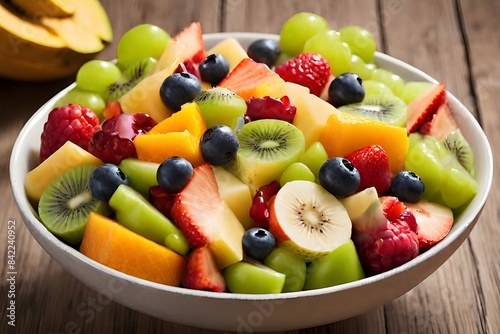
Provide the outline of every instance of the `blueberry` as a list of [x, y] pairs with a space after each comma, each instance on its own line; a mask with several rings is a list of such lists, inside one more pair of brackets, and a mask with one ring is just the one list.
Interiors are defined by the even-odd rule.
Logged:
[[230, 69], [230, 65], [227, 59], [223, 55], [219, 54], [211, 54], [205, 58], [199, 66], [199, 73], [202, 80], [209, 83], [213, 86], [215, 86], [223, 80], [228, 74]]
[[391, 183], [389, 190], [390, 193], [401, 201], [414, 203], [418, 202], [421, 198], [423, 194], [425, 189], [424, 184], [420, 177], [416, 174], [410, 171], [401, 171], [392, 178]]
[[357, 75], [353, 73], [343, 73], [334, 79], [331, 83], [329, 87], [328, 93], [328, 97], [330, 102], [333, 106], [338, 107], [349, 104], [361, 102], [365, 96], [365, 92], [364, 88], [362, 84], [362, 79]]
[[341, 157], [329, 158], [321, 167], [318, 174], [318, 178], [321, 185], [330, 193], [337, 197], [346, 197], [355, 193], [360, 185], [360, 175], [358, 171], [349, 160]]
[[124, 184], [128, 185], [129, 181], [128, 177], [120, 170], [118, 166], [110, 163], [106, 163], [96, 168], [91, 174], [89, 182], [90, 191], [94, 197], [104, 202], [108, 202], [111, 197], [117, 189], [119, 185]]
[[180, 73], [175, 73], [167, 77], [162, 84], [160, 88], [160, 96], [166, 107], [175, 112], [179, 111], [183, 104], [191, 102], [202, 90], [201, 83], [197, 77], [187, 72], [182, 72]]
[[193, 167], [190, 162], [183, 158], [175, 156], [167, 159], [161, 163], [157, 170], [156, 176], [159, 186], [164, 190], [170, 193], [177, 193], [181, 191], [186, 185], [192, 177], [193, 173]]
[[280, 48], [277, 42], [269, 39], [260, 39], [255, 41], [248, 47], [247, 52], [248, 56], [252, 59], [257, 62], [266, 64], [270, 68], [275, 64], [281, 52]]
[[245, 232], [242, 238], [242, 243], [245, 254], [252, 258], [256, 260], [261, 261], [268, 255], [269, 255], [275, 246], [275, 238], [272, 233], [267, 230], [263, 228], [251, 228]]
[[226, 164], [234, 158], [239, 148], [239, 143], [235, 133], [231, 128], [225, 125], [215, 125], [208, 129], [204, 132], [200, 141], [200, 147], [204, 160], [215, 166]]

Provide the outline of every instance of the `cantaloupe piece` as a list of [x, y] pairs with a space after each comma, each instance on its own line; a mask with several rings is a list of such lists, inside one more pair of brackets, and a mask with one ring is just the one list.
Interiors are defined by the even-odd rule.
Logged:
[[91, 259], [118, 271], [140, 278], [159, 283], [174, 286], [179, 286], [181, 282], [185, 267], [186, 261], [184, 257], [162, 245], [158, 244], [135, 233], [129, 230], [115, 221], [99, 214], [92, 212], [90, 215], [80, 248], [80, 252]]
[[266, 82], [256, 87], [255, 92], [255, 97], [262, 97], [269, 96], [275, 98], [280, 98], [284, 96], [288, 96], [292, 102], [295, 96], [301, 96], [299, 95], [309, 94], [310, 90], [307, 87], [291, 82], [282, 81], [284, 82], [280, 82], [271, 84]]
[[246, 52], [238, 41], [234, 38], [227, 38], [217, 44], [213, 47], [207, 52], [208, 55], [216, 53], [223, 55], [228, 61], [230, 65], [230, 72], [244, 59], [249, 57]]
[[202, 116], [200, 109], [196, 103], [190, 103], [183, 106], [180, 111], [173, 114], [168, 118], [160, 122], [149, 131], [148, 134], [162, 134], [172, 132], [182, 132], [186, 130], [199, 139], [206, 129], [206, 124]]
[[189, 161], [194, 167], [198, 166], [204, 162], [199, 146], [199, 139], [186, 130], [182, 132], [171, 132], [163, 134], [147, 134], [134, 137], [134, 144], [136, 149], [137, 155], [139, 159], [158, 163], [161, 163], [168, 158], [175, 156], [181, 157]]
[[330, 115], [320, 135], [319, 140], [327, 152], [329, 157], [345, 156], [356, 150], [369, 145], [381, 145], [387, 153], [390, 167], [392, 173], [396, 173], [404, 169], [405, 161], [408, 150], [408, 138], [406, 132], [406, 128], [392, 126], [372, 119], [355, 115], [339, 112]]
[[67, 142], [31, 171], [27, 173], [25, 181], [25, 188], [28, 198], [33, 202], [38, 202], [43, 192], [46, 188], [56, 177], [73, 168], [82, 165], [91, 165], [98, 166], [104, 163], [99, 159], [82, 148], [68, 140]]

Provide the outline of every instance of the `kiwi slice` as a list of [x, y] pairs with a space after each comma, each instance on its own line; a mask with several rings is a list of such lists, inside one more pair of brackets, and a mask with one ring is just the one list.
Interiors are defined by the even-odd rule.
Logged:
[[340, 111], [373, 119], [395, 126], [402, 127], [406, 127], [407, 113], [407, 107], [404, 101], [397, 97], [392, 95], [380, 94], [366, 95], [362, 102], [346, 105], [338, 108]]
[[474, 176], [475, 172], [473, 153], [471, 148], [469, 144], [459, 129], [456, 130], [445, 137], [444, 142], [445, 147], [452, 152], [463, 167], [468, 171], [471, 176]]
[[121, 77], [115, 82], [109, 86], [103, 96], [106, 101], [116, 101], [122, 96], [129, 91], [138, 84], [141, 80], [150, 75], [153, 71], [157, 63], [157, 59], [150, 57], [141, 60], [129, 67], [123, 71]]
[[235, 129], [237, 123], [237, 119], [243, 116], [247, 109], [246, 102], [239, 96], [235, 93], [223, 87], [216, 87], [201, 92], [194, 100], [199, 107], [204, 118], [208, 128], [218, 124], [226, 125]]
[[90, 212], [93, 211], [103, 214], [109, 213], [109, 206], [105, 203], [98, 200], [92, 196], [89, 185], [89, 181], [91, 173], [97, 167], [90, 165], [82, 165], [69, 170], [58, 176], [44, 191], [39, 202], [38, 209], [39, 215], [42, 222], [50, 232], [57, 236], [69, 244], [76, 245], [80, 243], [82, 239]]
[[262, 186], [269, 183], [274, 180], [278, 180], [282, 173], [289, 165], [298, 160], [305, 148], [305, 140], [301, 131], [293, 125], [285, 121], [272, 119], [263, 119], [250, 122], [244, 125], [237, 135], [240, 146], [235, 159], [226, 167], [243, 182], [249, 185], [252, 190], [256, 190]]

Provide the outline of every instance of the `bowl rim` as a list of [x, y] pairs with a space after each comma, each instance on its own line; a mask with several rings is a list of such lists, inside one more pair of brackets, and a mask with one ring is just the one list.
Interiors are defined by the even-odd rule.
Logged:
[[[484, 191], [476, 196], [469, 205], [475, 208], [466, 210], [459, 215], [463, 225], [453, 229], [447, 237], [427, 251], [408, 262], [394, 269], [356, 281], [335, 286], [311, 290], [274, 294], [257, 294], [223, 293], [195, 290], [179, 287], [175, 287], [153, 282], [129, 275], [103, 265], [87, 257], [74, 248], [65, 244], [46, 229], [36, 216], [36, 213], [27, 198], [24, 186], [24, 178], [20, 177], [23, 172], [18, 172], [17, 165], [24, 162], [22, 152], [23, 143], [27, 140], [29, 130], [33, 125], [43, 121], [53, 103], [66, 92], [76, 85], [73, 83], [58, 93], [39, 108], [26, 123], [21, 130], [14, 144], [11, 155], [9, 168], [12, 191], [18, 208], [29, 231], [46, 252], [53, 257], [46, 247], [53, 248], [49, 250], [66, 253], [74, 257], [75, 261], [101, 271], [105, 274], [125, 280], [126, 282], [183, 295], [216, 299], [247, 300], [251, 301], [268, 300], [285, 300], [329, 294], [375, 283], [399, 274], [435, 256], [444, 250], [462, 234], [470, 225], [475, 223], [484, 206], [490, 192], [493, 175], [493, 160], [491, 148], [486, 135], [477, 121], [470, 112], [458, 99], [448, 92], [448, 99], [453, 105], [466, 111], [463, 116], [473, 126], [475, 134], [480, 136], [479, 141], [486, 143], [485, 152], [487, 158], [485, 170], [488, 172], [483, 176], [485, 187]], [[277, 40], [279, 36], [274, 34], [243, 32], [223, 32], [203, 35], [205, 42], [216, 41], [223, 38], [232, 37], [238, 40], [265, 38]], [[437, 83], [431, 76], [407, 63], [388, 55], [377, 51], [375, 55], [376, 63], [382, 62], [391, 63], [395, 66], [407, 69], [430, 82]], [[43, 241], [47, 242], [51, 246], [47, 246]]]

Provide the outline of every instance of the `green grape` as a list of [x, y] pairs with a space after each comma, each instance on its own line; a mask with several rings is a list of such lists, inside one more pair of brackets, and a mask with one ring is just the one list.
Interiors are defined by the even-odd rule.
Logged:
[[305, 42], [319, 32], [328, 29], [328, 23], [323, 17], [309, 12], [302, 12], [292, 16], [284, 23], [280, 33], [280, 47], [282, 52], [291, 56], [294, 57], [302, 52]]
[[91, 60], [82, 65], [77, 74], [76, 79], [77, 87], [83, 90], [94, 92], [102, 95], [107, 89], [107, 88], [121, 77], [121, 71], [116, 65], [110, 62], [101, 60]]
[[327, 30], [318, 33], [307, 41], [304, 46], [303, 52], [313, 52], [321, 54], [322, 56], [326, 58], [330, 65], [332, 74], [336, 76], [349, 71], [351, 55], [351, 51], [348, 45], [341, 40], [339, 33], [333, 30]]
[[387, 70], [378, 68], [373, 71], [371, 79], [377, 81], [384, 83], [387, 86], [393, 91], [394, 95], [399, 96], [402, 91], [404, 86], [404, 82], [402, 78], [398, 75], [391, 72]]
[[264, 260], [264, 264], [270, 268], [285, 275], [286, 277], [282, 292], [287, 292], [302, 291], [305, 282], [306, 272], [306, 265], [303, 259], [293, 251], [286, 247], [279, 247], [274, 249]]
[[97, 115], [99, 119], [103, 119], [102, 112], [105, 106], [105, 102], [100, 95], [96, 93], [83, 90], [75, 87], [58, 100], [55, 105], [55, 107], [65, 105], [71, 103], [80, 105], [86, 107], [90, 109]]
[[357, 26], [346, 26], [339, 31], [341, 36], [342, 40], [348, 44], [353, 54], [355, 54], [362, 58], [364, 62], [369, 63], [373, 63], [376, 46], [375, 40], [372, 34], [367, 30], [361, 27]]
[[281, 176], [279, 181], [281, 186], [284, 186], [288, 182], [296, 180], [302, 180], [314, 182], [316, 177], [310, 169], [304, 164], [300, 162], [295, 162], [288, 166], [283, 172]]
[[378, 81], [370, 80], [364, 80], [362, 84], [365, 90], [365, 96], [372, 95], [394, 95], [394, 94], [390, 88], [383, 83]]
[[128, 68], [144, 58], [152, 57], [158, 60], [165, 49], [171, 38], [167, 32], [159, 27], [151, 24], [141, 24], [131, 29], [124, 34], [118, 43], [117, 52], [117, 60], [120, 67], [124, 69]]
[[350, 62], [350, 67], [349, 71], [354, 73], [358, 75], [363, 80], [367, 80], [371, 78], [373, 72], [376, 67], [373, 63], [366, 64], [360, 57], [354, 54], [352, 54]]
[[409, 103], [429, 89], [429, 88], [433, 86], [433, 84], [428, 82], [418, 82], [413, 81], [405, 83], [405, 84], [399, 96], [407, 105]]
[[230, 292], [237, 293], [261, 294], [274, 293], [279, 293], [282, 291], [285, 281], [285, 275], [274, 270], [258, 262], [253, 263], [242, 261], [230, 265], [223, 270], [223, 274], [227, 287]]
[[328, 154], [323, 146], [320, 142], [313, 142], [307, 149], [299, 158], [298, 161], [306, 165], [315, 176], [316, 179], [318, 176], [319, 170], [323, 164], [328, 158]]

